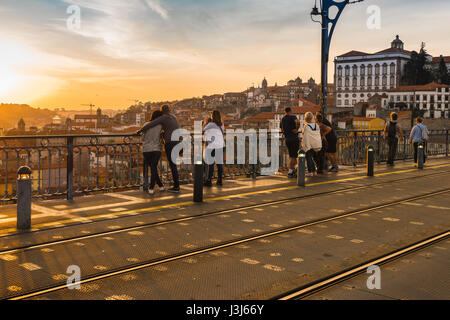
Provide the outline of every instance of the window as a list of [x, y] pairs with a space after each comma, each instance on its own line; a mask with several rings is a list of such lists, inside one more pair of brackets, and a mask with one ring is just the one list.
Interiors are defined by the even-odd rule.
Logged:
[[338, 68], [338, 76], [341, 77], [342, 77], [342, 68], [340, 65]]
[[353, 83], [353, 87], [357, 87], [358, 83], [356, 82], [358, 82], [356, 77], [354, 77], [352, 83], [353, 81], [352, 85]]
[[337, 105], [341, 105], [342, 104], [342, 100], [337, 100]]
[[383, 75], [386, 75], [387, 74], [388, 66], [386, 63], [384, 63], [382, 69]]
[[352, 103], [354, 106], [357, 102], [357, 100], [355, 98], [353, 101], [352, 99]]
[[364, 98], [364, 94], [360, 94], [360, 97]]
[[361, 64], [360, 71], [361, 76], [365, 75], [365, 67], [366, 66], [362, 65]]
[[380, 81], [379, 77], [375, 77], [375, 86], [378, 87], [379, 87], [380, 83]]
[[395, 63], [391, 63], [390, 66], [390, 72], [391, 74], [395, 74], [396, 70], [396, 66]]
[[338, 78], [338, 87], [342, 87], [342, 78]]
[[345, 81], [345, 87], [349, 87], [349, 78], [346, 78]]
[[358, 96], [355, 94], [353, 94], [352, 97], [355, 98]]
[[347, 98], [345, 101], [345, 105], [349, 105], [349, 100]]
[[358, 72], [358, 68], [355, 64], [352, 68], [353, 76], [357, 76]]
[[370, 88], [372, 85], [372, 77], [370, 77], [366, 80], [368, 80], [367, 83], [367, 84]]
[[362, 77], [360, 79], [360, 86], [363, 87], [365, 86], [365, 79], [366, 78]]
[[387, 77], [385, 76], [383, 76], [382, 83], [383, 86], [387, 86]]
[[377, 64], [375, 66], [375, 75], [379, 75], [380, 73], [380, 66], [381, 65]]
[[390, 78], [390, 86], [393, 87], [395, 86], [395, 78], [396, 77], [392, 76]]
[[350, 76], [350, 68], [351, 67], [347, 66], [345, 68], [345, 75], [346, 77]]
[[371, 76], [372, 74], [373, 69], [372, 65], [368, 65], [368, 75]]

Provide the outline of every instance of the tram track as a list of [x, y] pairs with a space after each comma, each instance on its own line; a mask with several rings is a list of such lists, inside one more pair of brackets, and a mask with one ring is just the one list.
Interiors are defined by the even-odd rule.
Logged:
[[424, 249], [435, 244], [450, 238], [450, 230], [432, 236], [404, 247], [370, 260], [347, 269], [323, 278], [300, 287], [273, 298], [270, 300], [279, 300], [283, 301], [290, 300], [301, 300], [327, 289], [335, 286], [343, 282], [353, 278], [365, 272], [368, 267], [375, 265], [379, 266], [393, 262], [398, 259], [405, 256]]
[[[150, 259], [134, 264], [117, 268], [101, 273], [90, 275], [76, 283], [70, 285], [74, 286], [88, 283], [155, 266], [183, 259], [218, 250], [231, 247], [261, 239], [274, 236], [325, 223], [385, 208], [396, 206], [403, 203], [420, 200], [450, 192], [450, 188], [446, 188], [441, 190], [393, 201], [388, 203], [368, 207], [360, 209], [350, 210], [344, 213], [301, 223], [264, 232], [249, 236], [245, 236], [240, 238], [222, 242], [218, 244], [210, 245], [197, 249], [189, 250], [154, 259]], [[325, 286], [327, 281], [335, 281], [333, 277], [337, 277], [336, 280], [343, 279], [347, 273], [353, 274], [362, 270], [369, 263], [381, 263], [385, 260], [387, 261], [392, 255], [397, 256], [411, 252], [416, 247], [422, 247], [422, 242], [406, 248], [402, 248], [382, 257], [375, 259], [353, 268], [332, 276], [326, 279], [322, 279], [320, 283], [320, 287]], [[19, 295], [7, 296], [6, 299], [17, 300], [27, 299], [46, 294], [66, 289], [67, 283], [58, 283], [60, 284], [30, 290]], [[302, 288], [294, 292], [284, 295], [284, 297], [289, 297], [297, 292], [306, 289]], [[442, 239], [443, 236], [448, 237], [450, 232], [447, 231], [439, 235]], [[429, 243], [433, 243], [437, 241], [432, 238], [425, 240]], [[290, 200], [278, 200], [277, 203], [287, 202]], [[319, 283], [315, 283], [310, 286], [319, 286]], [[234, 211], [243, 209], [231, 209]], [[136, 228], [142, 228], [145, 226], [140, 226]]]
[[[439, 176], [450, 173], [450, 171], [444, 171], [430, 174], [418, 177], [410, 177], [374, 183], [366, 185], [336, 189], [336, 190], [320, 192], [312, 194], [286, 198], [285, 199], [268, 201], [256, 204], [221, 210], [212, 211], [194, 215], [161, 221], [156, 221], [143, 224], [136, 226], [132, 226], [105, 231], [96, 232], [88, 235], [76, 236], [63, 239], [48, 241], [37, 244], [20, 246], [13, 248], [9, 248], [5, 250], [0, 250], [0, 255], [10, 254], [67, 243], [117, 234], [144, 229], [150, 227], [155, 227], [184, 222], [236, 212], [286, 203], [305, 199], [309, 199], [352, 191], [356, 191], [392, 183], [415, 179], [425, 178], [438, 175]], [[119, 219], [128, 218], [126, 217], [119, 217], [119, 218], [100, 220], [87, 223], [73, 224], [62, 227], [43, 229], [26, 233], [28, 234], [35, 234], [40, 232], [56, 230], [90, 224], [98, 223], [107, 221], [110, 222]], [[150, 213], [151, 209], [145, 213], [138, 214], [143, 215]], [[8, 237], [18, 234], [13, 234], [2, 237]], [[330, 216], [335, 217], [340, 215]]]

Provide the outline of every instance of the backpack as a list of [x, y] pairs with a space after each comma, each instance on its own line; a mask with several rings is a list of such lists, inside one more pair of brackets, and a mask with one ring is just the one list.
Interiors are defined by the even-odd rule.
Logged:
[[388, 138], [395, 138], [397, 133], [397, 123], [391, 122], [389, 122], [388, 133]]
[[423, 140], [427, 141], [429, 138], [429, 134], [428, 136], [427, 130], [425, 126], [422, 126], [421, 131], [421, 135]]
[[317, 152], [321, 151], [322, 147], [322, 137], [321, 135], [319, 126], [317, 124], [313, 124], [315, 125], [315, 128], [313, 128], [310, 124], [306, 125], [311, 129], [310, 140], [311, 144], [311, 148], [316, 152]]

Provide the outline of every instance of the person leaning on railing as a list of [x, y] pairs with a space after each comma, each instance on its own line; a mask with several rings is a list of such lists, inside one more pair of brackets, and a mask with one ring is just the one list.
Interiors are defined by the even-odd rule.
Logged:
[[427, 143], [429, 132], [428, 128], [423, 124], [423, 118], [419, 117], [416, 120], [416, 125], [412, 128], [409, 139], [410, 143], [413, 144], [414, 150], [414, 162], [417, 163], [418, 158], [417, 160], [418, 147], [420, 143], [424, 143], [424, 156], [423, 163], [427, 162], [426, 161], [426, 157]]
[[396, 155], [398, 145], [398, 141], [403, 139], [403, 132], [400, 126], [397, 122], [398, 116], [396, 112], [392, 112], [390, 116], [390, 121], [387, 122], [384, 129], [384, 136], [387, 140], [389, 152], [388, 150], [388, 158], [387, 165], [393, 166]]
[[180, 188], [178, 171], [176, 163], [172, 159], [171, 155], [173, 148], [180, 142], [176, 141], [172, 141], [172, 134], [175, 130], [179, 128], [178, 122], [175, 116], [170, 113], [170, 109], [168, 105], [163, 105], [161, 108], [162, 116], [152, 121], [145, 124], [136, 134], [140, 134], [151, 128], [161, 124], [164, 132], [163, 138], [165, 143], [165, 150], [168, 162], [171, 169], [174, 184], [173, 188], [166, 190], [170, 192], [176, 193], [180, 192]]

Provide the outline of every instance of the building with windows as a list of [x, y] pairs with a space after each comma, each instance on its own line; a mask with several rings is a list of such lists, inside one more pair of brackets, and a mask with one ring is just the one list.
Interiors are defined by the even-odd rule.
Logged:
[[336, 107], [352, 107], [359, 102], [364, 102], [368, 101], [370, 97], [377, 94], [382, 95], [386, 93], [391, 89], [399, 87], [405, 64], [410, 60], [411, 52], [404, 49], [404, 44], [397, 35], [391, 43], [391, 47], [387, 49], [374, 53], [367, 53], [359, 51], [351, 51], [335, 58], [335, 69]]
[[387, 92], [387, 97], [382, 99], [382, 104], [383, 108], [386, 108], [400, 110], [409, 110], [414, 107], [418, 107], [419, 109], [424, 111], [424, 118], [442, 118], [449, 119], [449, 106], [450, 86], [433, 82], [426, 85], [406, 86], [402, 86], [392, 89]]

